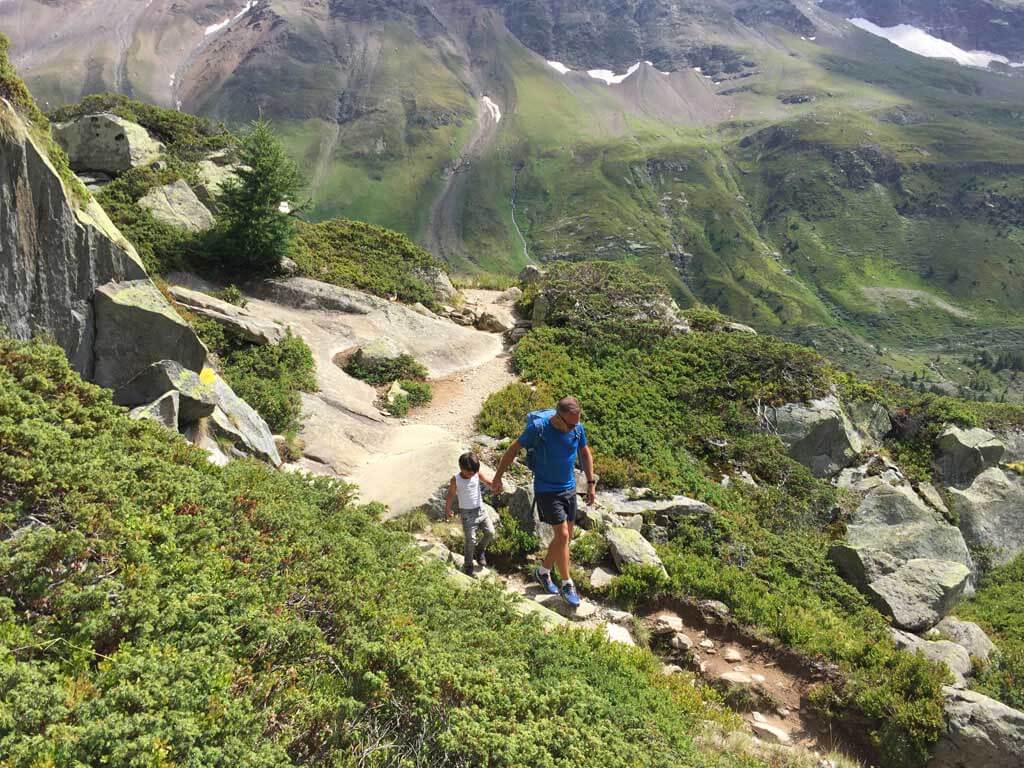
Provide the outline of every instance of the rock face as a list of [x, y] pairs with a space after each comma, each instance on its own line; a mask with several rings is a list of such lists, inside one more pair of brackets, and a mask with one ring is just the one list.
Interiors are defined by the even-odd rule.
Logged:
[[267, 280], [254, 287], [260, 295], [274, 302], [301, 309], [337, 311], [348, 314], [369, 314], [372, 308], [365, 303], [365, 295], [356, 291], [306, 278], [294, 277], [278, 279]]
[[67, 153], [73, 170], [96, 171], [115, 175], [136, 167], [147, 165], [157, 159], [164, 152], [164, 146], [150, 136], [146, 128], [111, 113], [103, 113], [83, 116], [69, 122], [53, 126], [54, 137]]
[[[808, 467], [816, 477], [832, 477], [851, 464], [858, 455], [875, 444], [870, 434], [862, 434], [855, 426], [835, 396], [806, 403], [791, 403], [771, 410], [769, 414], [770, 421], [791, 457]], [[875, 430], [873, 420], [868, 427]]]
[[237, 171], [240, 166], [233, 164], [223, 164], [209, 157], [198, 162], [197, 173], [200, 182], [195, 189], [196, 194], [203, 204], [216, 210], [216, 201], [224, 186], [230, 180], [238, 178]]
[[146, 273], [137, 254], [94, 201], [83, 209], [73, 206], [47, 157], [28, 136], [22, 121], [5, 101], [0, 100], [0, 121], [6, 128], [0, 131], [0, 322], [14, 338], [27, 339], [45, 331], [63, 348], [76, 372], [91, 380], [94, 370], [93, 347], [96, 321], [91, 297], [98, 286], [113, 281], [146, 279]]
[[830, 557], [843, 577], [871, 598], [878, 608], [892, 617], [895, 625], [904, 629], [919, 631], [934, 625], [946, 615], [963, 595], [971, 592], [970, 580], [973, 564], [962, 535], [958, 529], [942, 520], [938, 513], [927, 506], [910, 487], [881, 484], [869, 491], [847, 525], [847, 542], [831, 547]]
[[259, 457], [278, 467], [282, 463], [271, 431], [266, 423], [246, 401], [236, 395], [232, 389], [215, 373], [212, 385], [213, 396], [217, 404], [211, 416], [211, 420], [218, 433], [228, 437], [237, 448], [245, 453]]
[[285, 338], [287, 331], [280, 325], [260, 319], [246, 309], [201, 292], [178, 286], [171, 286], [169, 290], [174, 299], [193, 313], [216, 322], [251, 342], [262, 345], [276, 344]]
[[149, 212], [158, 221], [192, 232], [201, 232], [212, 228], [215, 222], [212, 213], [202, 203], [186, 181], [180, 179], [170, 184], [155, 188], [138, 200], [138, 205]]
[[178, 430], [179, 408], [179, 393], [175, 391], [169, 391], [152, 403], [132, 409], [129, 415], [134, 419], [146, 419], [154, 421], [169, 429]]
[[178, 395], [179, 407], [179, 421], [183, 424], [190, 424], [212, 415], [218, 404], [213, 388], [215, 373], [208, 367], [197, 373], [172, 360], [161, 360], [149, 366], [114, 392], [113, 398], [115, 403], [129, 407], [134, 407], [154, 401], [164, 393], [172, 391]]
[[1018, 768], [1024, 764], [1024, 713], [973, 691], [944, 688], [946, 721], [946, 728], [935, 747], [928, 768]]
[[94, 381], [101, 386], [116, 389], [136, 376], [153, 363], [165, 359], [178, 361], [184, 368], [201, 371], [208, 353], [191, 328], [182, 320], [150, 281], [145, 279], [118, 283], [107, 283], [96, 290], [94, 298], [96, 324]]
[[1003, 443], [993, 434], [984, 429], [974, 428], [965, 430], [955, 426], [948, 426], [938, 437], [936, 441], [937, 456], [936, 462], [939, 472], [947, 482], [955, 485], [967, 483], [985, 469], [997, 466], [1005, 450]]
[[971, 546], [985, 551], [995, 565], [1006, 564], [1024, 549], [1024, 480], [1016, 474], [993, 466], [979, 474], [966, 489], [950, 488], [954, 506], [960, 518], [960, 527], [966, 540]]
[[420, 267], [413, 270], [413, 274], [424, 282], [433, 292], [437, 302], [442, 304], [449, 303], [458, 293], [447, 273], [437, 267]]

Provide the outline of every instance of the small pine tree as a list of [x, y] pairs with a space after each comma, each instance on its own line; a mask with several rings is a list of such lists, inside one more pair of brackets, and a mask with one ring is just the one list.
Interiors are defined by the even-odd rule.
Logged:
[[302, 186], [301, 178], [295, 164], [286, 154], [280, 140], [274, 133], [269, 122], [262, 119], [252, 122], [249, 132], [243, 137], [240, 145], [238, 178], [225, 183], [217, 200], [219, 219], [217, 246], [223, 266], [257, 274], [272, 274], [279, 271], [282, 259], [290, 255], [296, 233], [295, 222], [289, 212], [281, 211], [282, 203], [294, 201]]

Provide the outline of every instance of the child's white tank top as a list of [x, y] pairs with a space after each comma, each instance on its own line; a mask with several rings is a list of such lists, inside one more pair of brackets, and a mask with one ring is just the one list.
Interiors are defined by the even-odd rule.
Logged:
[[461, 473], [454, 476], [456, 483], [458, 501], [460, 509], [471, 510], [480, 508], [482, 504], [479, 475], [475, 474], [469, 479], [464, 478]]

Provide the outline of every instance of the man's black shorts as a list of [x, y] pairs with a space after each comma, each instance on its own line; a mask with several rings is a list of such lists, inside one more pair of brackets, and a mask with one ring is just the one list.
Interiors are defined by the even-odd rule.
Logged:
[[551, 525], [557, 525], [567, 521], [575, 523], [577, 516], [577, 493], [573, 490], [564, 492], [550, 493], [536, 493], [536, 501], [541, 522]]

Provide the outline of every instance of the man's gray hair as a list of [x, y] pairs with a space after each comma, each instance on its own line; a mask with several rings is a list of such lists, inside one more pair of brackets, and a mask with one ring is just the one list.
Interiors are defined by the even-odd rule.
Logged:
[[560, 413], [566, 413], [577, 414], [581, 413], [581, 407], [577, 398], [571, 396], [567, 396], [559, 400], [557, 404], [557, 411]]

